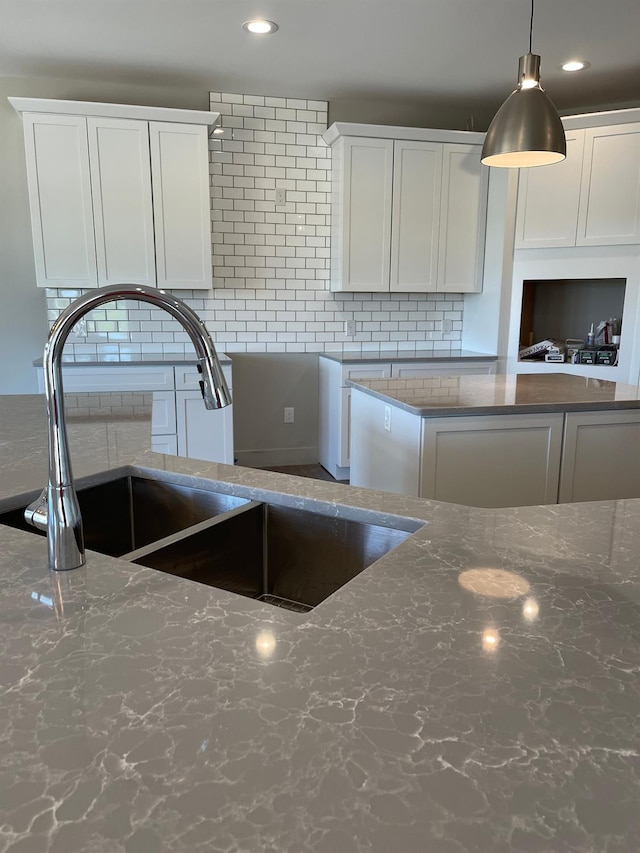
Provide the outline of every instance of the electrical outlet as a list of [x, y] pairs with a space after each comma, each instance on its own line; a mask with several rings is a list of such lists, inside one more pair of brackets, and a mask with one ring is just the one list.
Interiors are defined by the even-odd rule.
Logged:
[[276, 188], [275, 193], [275, 202], [276, 206], [286, 205], [286, 190], [282, 188]]
[[442, 329], [444, 334], [450, 334], [452, 331], [453, 324], [451, 319], [444, 319], [442, 325]]
[[356, 324], [355, 320], [345, 320], [344, 328], [344, 332], [345, 336], [350, 337], [354, 337], [356, 333]]
[[294, 423], [294, 407], [284, 407], [284, 423]]
[[391, 432], [391, 406], [385, 406], [384, 411], [384, 427], [385, 431]]

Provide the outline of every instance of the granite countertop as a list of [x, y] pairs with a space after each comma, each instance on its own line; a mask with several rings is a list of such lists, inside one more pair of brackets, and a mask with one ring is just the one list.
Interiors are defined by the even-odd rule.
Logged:
[[347, 385], [419, 416], [450, 416], [605, 410], [640, 408], [640, 391], [639, 387], [603, 380], [556, 373], [551, 374], [463, 375], [408, 379], [396, 378], [367, 380], [363, 379], [347, 380]]
[[[88, 366], [92, 367], [101, 366], [142, 366], [147, 365], [151, 366], [162, 365], [170, 366], [175, 365], [196, 364], [198, 360], [195, 351], [188, 353], [106, 353], [95, 355], [62, 354], [62, 364], [70, 366]], [[225, 352], [217, 352], [218, 357], [221, 364], [231, 364], [231, 359]], [[42, 367], [43, 359], [39, 358], [33, 361], [33, 366]]]
[[460, 349], [434, 350], [405, 350], [397, 348], [381, 350], [364, 350], [356, 352], [324, 352], [319, 354], [321, 358], [326, 358], [344, 364], [349, 364], [380, 361], [385, 362], [436, 361], [468, 361], [493, 362], [497, 361], [497, 355], [476, 352]]
[[[149, 422], [98, 420], [69, 424], [75, 477], [130, 464], [130, 470], [243, 495], [363, 519], [380, 512], [425, 522], [406, 541], [307, 614], [297, 614], [92, 552], [85, 568], [53, 575], [46, 568], [46, 542], [30, 533], [0, 526], [0, 569], [2, 573], [0, 850], [59, 853], [141, 853], [210, 851], [324, 853], [578, 851], [584, 853], [640, 850], [640, 500], [489, 510], [467, 508], [273, 473], [149, 453]], [[42, 397], [0, 397], [0, 500], [39, 488], [47, 475]]]

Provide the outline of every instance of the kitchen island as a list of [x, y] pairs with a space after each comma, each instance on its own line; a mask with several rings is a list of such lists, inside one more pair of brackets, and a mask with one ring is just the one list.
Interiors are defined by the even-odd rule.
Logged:
[[[96, 553], [89, 553], [86, 568], [53, 575], [46, 567], [46, 542], [35, 534], [0, 526], [2, 708], [0, 850], [58, 853], [136, 853], [218, 851], [325, 853], [577, 851], [637, 851], [640, 847], [640, 500], [488, 511], [149, 452], [150, 420], [96, 415], [69, 423], [71, 456], [77, 479], [121, 470], [352, 518], [411, 519], [418, 529], [403, 543], [307, 614], [296, 613]], [[0, 397], [0, 500], [5, 507], [44, 485], [47, 470], [42, 397]]]
[[640, 497], [640, 393], [636, 386], [563, 374], [540, 375], [446, 376], [415, 379], [352, 380], [351, 443], [351, 484], [479, 507], [515, 506]]
[[351, 389], [347, 384], [349, 380], [360, 379], [424, 377], [439, 376], [450, 374], [495, 374], [498, 356], [459, 349], [441, 350], [408, 350], [387, 345], [384, 349], [320, 353], [319, 359], [319, 462], [336, 480], [348, 480], [350, 476], [349, 464], [350, 440], [350, 405]]

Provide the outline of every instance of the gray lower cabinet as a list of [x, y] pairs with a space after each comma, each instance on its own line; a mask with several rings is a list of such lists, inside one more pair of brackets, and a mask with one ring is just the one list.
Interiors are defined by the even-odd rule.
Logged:
[[640, 412], [636, 410], [623, 411], [575, 412], [566, 414], [566, 421], [559, 492], [559, 501], [564, 502], [634, 498], [640, 497]]
[[336, 479], [345, 480], [350, 478], [351, 424], [351, 387], [346, 385], [347, 380], [391, 378], [419, 378], [449, 375], [473, 375], [478, 374], [493, 375], [496, 371], [496, 360], [478, 361], [455, 359], [437, 361], [415, 359], [399, 362], [377, 360], [343, 364], [321, 354], [319, 358], [319, 463]]
[[640, 497], [640, 410], [617, 410], [584, 412], [421, 417], [354, 388], [351, 400], [351, 485], [459, 504], [482, 507], [504, 507], [634, 498]]
[[472, 506], [497, 507], [557, 503], [564, 415], [559, 413], [433, 418], [423, 419], [420, 497]]

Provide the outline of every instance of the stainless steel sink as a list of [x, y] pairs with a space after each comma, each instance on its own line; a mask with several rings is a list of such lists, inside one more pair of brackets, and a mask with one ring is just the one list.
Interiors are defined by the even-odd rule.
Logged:
[[[337, 517], [335, 507], [327, 505], [327, 514], [244, 498], [144, 477], [126, 476], [78, 490], [87, 548], [180, 577], [298, 611], [308, 611], [398, 545], [422, 525], [418, 522], [400, 518], [378, 524]], [[23, 520], [24, 507], [0, 514], [0, 523], [39, 534]]]
[[222, 516], [193, 530], [187, 530], [128, 557], [134, 562], [206, 584], [289, 608], [302, 610], [314, 607], [408, 537], [412, 531], [355, 521], [274, 504], [254, 503], [226, 517]]
[[[125, 475], [91, 487], [78, 489], [78, 499], [83, 520], [85, 543], [87, 548], [101, 553], [119, 557], [183, 529], [242, 505], [250, 503], [246, 499], [162, 481]], [[24, 521], [24, 507], [0, 515], [0, 523], [44, 535]]]

